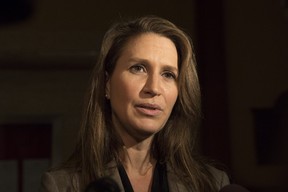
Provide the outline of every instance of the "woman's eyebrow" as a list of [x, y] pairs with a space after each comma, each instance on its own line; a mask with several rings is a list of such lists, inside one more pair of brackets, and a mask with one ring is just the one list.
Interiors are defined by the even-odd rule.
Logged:
[[163, 68], [165, 70], [172, 71], [176, 73], [178, 73], [178, 67], [176, 67], [169, 65], [164, 65]]
[[149, 63], [149, 60], [136, 57], [133, 57], [131, 58], [127, 61], [134, 62], [138, 62], [145, 63]]

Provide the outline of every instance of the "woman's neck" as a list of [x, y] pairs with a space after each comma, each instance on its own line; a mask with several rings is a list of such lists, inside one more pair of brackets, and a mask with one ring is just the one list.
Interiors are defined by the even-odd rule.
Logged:
[[133, 144], [131, 143], [124, 142], [123, 151], [121, 155], [121, 160], [124, 167], [127, 172], [132, 172], [137, 173], [140, 175], [145, 175], [149, 169], [153, 168], [156, 163], [156, 161], [151, 155], [151, 145], [153, 137], [150, 137], [138, 143], [134, 142]]

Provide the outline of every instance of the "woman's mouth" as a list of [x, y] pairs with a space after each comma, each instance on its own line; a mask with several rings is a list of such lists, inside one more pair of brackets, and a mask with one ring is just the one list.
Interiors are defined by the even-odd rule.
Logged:
[[162, 112], [163, 111], [161, 107], [160, 106], [155, 104], [143, 103], [144, 104], [140, 104], [136, 105], [136, 109], [142, 114], [146, 115], [147, 116], [159, 116]]

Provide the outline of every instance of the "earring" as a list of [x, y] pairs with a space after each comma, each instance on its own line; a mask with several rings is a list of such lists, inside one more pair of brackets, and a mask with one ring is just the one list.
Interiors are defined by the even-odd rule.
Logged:
[[108, 101], [110, 98], [108, 94], [106, 92], [105, 97]]

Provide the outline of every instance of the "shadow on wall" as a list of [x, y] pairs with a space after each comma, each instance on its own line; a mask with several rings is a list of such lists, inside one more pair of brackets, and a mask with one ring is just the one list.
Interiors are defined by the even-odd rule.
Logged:
[[280, 94], [278, 98], [275, 103], [274, 107], [270, 108], [253, 109], [253, 113], [255, 122], [255, 134], [256, 135], [255, 142], [256, 140], [257, 159], [259, 164], [288, 165], [288, 104], [288, 89]]

